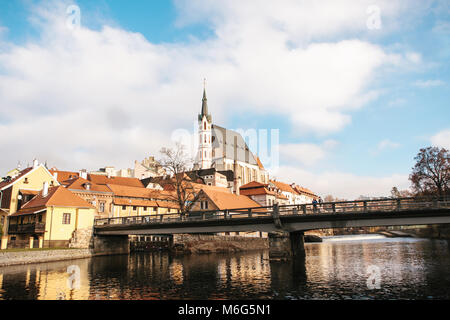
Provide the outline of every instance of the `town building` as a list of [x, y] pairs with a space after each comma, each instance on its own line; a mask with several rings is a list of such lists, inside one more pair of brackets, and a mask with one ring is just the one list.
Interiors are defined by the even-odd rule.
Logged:
[[113, 209], [113, 204], [114, 194], [111, 190], [107, 185], [100, 185], [87, 180], [82, 178], [72, 180], [68, 180], [64, 185], [66, 188], [76, 195], [83, 199], [89, 203], [97, 209], [96, 214], [96, 218], [105, 218], [110, 216]]
[[275, 204], [283, 205], [289, 202], [288, 198], [284, 195], [277, 189], [268, 184], [264, 184], [254, 181], [240, 187], [240, 194], [245, 195], [249, 197], [263, 207], [272, 206]]
[[0, 183], [0, 208], [1, 212], [0, 217], [0, 223], [3, 219], [3, 223], [1, 223], [3, 227], [1, 239], [1, 249], [6, 249], [8, 245], [8, 239], [10, 238], [7, 226], [7, 218], [22, 208], [22, 206], [38, 194], [42, 189], [45, 182], [50, 186], [59, 186], [58, 182], [42, 163], [41, 165], [35, 158], [32, 166], [21, 170], [13, 170], [9, 172], [14, 172], [14, 175], [5, 177]]
[[8, 230], [9, 237], [8, 242], [8, 248], [32, 248], [55, 247], [69, 247], [69, 244], [75, 232], [85, 229], [91, 231], [93, 226], [95, 214], [95, 208], [87, 202], [74, 194], [63, 186], [49, 187], [47, 182], [45, 182], [42, 190], [33, 199], [26, 203], [15, 213], [9, 215]]
[[234, 184], [233, 191], [238, 193], [240, 186], [249, 182], [254, 181], [264, 183], [268, 183], [269, 177], [268, 173], [257, 156], [252, 153], [244, 139], [238, 132], [221, 127], [212, 123], [212, 117], [208, 110], [208, 106], [206, 94], [206, 89], [204, 89], [203, 95], [201, 112], [198, 116], [198, 126], [199, 124], [198, 137], [199, 145], [194, 166], [194, 170], [201, 170], [215, 168], [218, 172], [230, 170], [234, 172]]

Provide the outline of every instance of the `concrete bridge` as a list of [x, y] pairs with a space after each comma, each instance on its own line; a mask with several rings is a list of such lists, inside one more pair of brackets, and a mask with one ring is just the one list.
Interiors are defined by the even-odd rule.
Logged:
[[304, 256], [304, 246], [303, 235], [305, 231], [319, 229], [357, 227], [392, 226], [442, 224], [450, 223], [450, 199], [431, 199], [402, 198], [398, 199], [346, 201], [319, 204], [315, 205], [309, 204], [248, 208], [218, 211], [191, 212], [187, 215], [169, 214], [99, 219], [95, 220], [95, 241], [94, 246], [96, 251], [108, 251], [123, 253], [127, 249], [128, 235], [146, 235], [159, 234], [239, 232], [252, 231], [269, 232], [270, 257], [276, 259], [286, 259]]

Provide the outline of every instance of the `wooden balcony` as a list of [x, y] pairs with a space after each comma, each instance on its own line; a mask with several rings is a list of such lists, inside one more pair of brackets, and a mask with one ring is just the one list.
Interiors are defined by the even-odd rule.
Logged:
[[45, 231], [45, 224], [43, 223], [31, 223], [29, 224], [10, 224], [8, 228], [8, 233], [11, 234], [23, 234], [32, 233], [30, 234], [39, 233], [44, 233]]

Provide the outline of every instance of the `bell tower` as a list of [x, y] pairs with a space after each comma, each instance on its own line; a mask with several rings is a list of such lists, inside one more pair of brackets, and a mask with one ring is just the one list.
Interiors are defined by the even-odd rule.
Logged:
[[204, 81], [204, 87], [201, 112], [198, 116], [199, 131], [199, 148], [197, 156], [197, 164], [200, 169], [207, 169], [211, 168], [212, 162], [212, 120], [211, 116], [208, 112], [208, 107], [206, 93], [206, 78]]

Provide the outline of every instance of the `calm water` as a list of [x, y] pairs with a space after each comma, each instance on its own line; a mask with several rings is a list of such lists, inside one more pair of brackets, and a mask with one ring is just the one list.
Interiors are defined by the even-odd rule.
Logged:
[[[274, 263], [269, 261], [267, 250], [236, 255], [198, 255], [174, 257], [166, 253], [133, 254], [128, 256], [97, 257], [89, 259], [0, 268], [0, 299], [281, 299], [450, 299], [450, 249], [447, 241], [405, 238], [390, 239], [381, 237], [348, 236], [325, 239], [323, 243], [306, 244], [307, 259], [301, 263]], [[76, 272], [71, 276], [67, 273], [68, 268]], [[376, 280], [370, 283], [368, 288], [368, 278]]]

